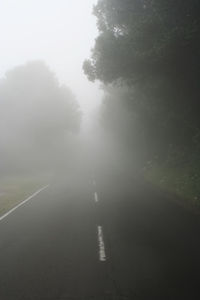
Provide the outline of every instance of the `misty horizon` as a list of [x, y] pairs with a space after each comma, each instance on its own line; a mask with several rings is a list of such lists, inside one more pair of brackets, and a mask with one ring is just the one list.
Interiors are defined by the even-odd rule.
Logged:
[[200, 300], [199, 278], [200, 262], [200, 120], [199, 116], [200, 106], [200, 0], [194, 0], [152, 0], [0, 0], [0, 300]]
[[82, 70], [82, 65], [84, 60], [90, 53], [94, 40], [97, 35], [96, 22], [95, 18], [92, 14], [93, 6], [96, 2], [95, 0], [80, 1], [66, 1], [62, 0], [56, 1], [22, 0], [17, 1], [11, 0], [0, 2], [0, 32], [1, 54], [4, 58], [0, 65], [0, 78], [4, 77], [5, 73], [13, 68], [31, 61], [40, 60], [44, 61], [56, 75], [61, 84], [66, 84], [75, 94], [84, 114], [94, 109], [99, 103], [101, 95], [98, 88], [98, 84], [92, 84], [88, 82]]

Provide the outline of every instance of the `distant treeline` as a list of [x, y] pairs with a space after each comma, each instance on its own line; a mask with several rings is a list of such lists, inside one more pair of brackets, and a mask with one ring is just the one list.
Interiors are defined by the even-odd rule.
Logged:
[[74, 96], [67, 86], [60, 85], [55, 75], [43, 61], [32, 61], [14, 68], [6, 73], [4, 78], [0, 79], [0, 153], [1, 165], [0, 176], [3, 174], [17, 172], [24, 170], [43, 169], [49, 168], [53, 170], [57, 164], [64, 165], [68, 159], [70, 148], [69, 144], [71, 143], [73, 134], [79, 131], [81, 116], [78, 104]]
[[99, 33], [92, 51], [90, 59], [86, 60], [83, 66], [85, 73], [91, 81], [99, 80], [103, 83], [106, 94], [102, 108], [104, 125], [117, 134], [119, 139], [143, 153], [143, 158], [147, 160], [155, 157], [159, 160], [170, 160], [178, 164], [188, 163], [192, 156], [195, 160], [199, 157], [200, 139], [200, 120], [199, 116], [200, 102], [200, 1], [196, 0], [99, 0], [94, 9], [94, 13], [97, 18]]

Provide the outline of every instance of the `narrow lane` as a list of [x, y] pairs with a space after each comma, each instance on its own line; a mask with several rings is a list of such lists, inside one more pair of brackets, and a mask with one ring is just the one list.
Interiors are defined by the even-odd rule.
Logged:
[[[199, 237], [200, 227], [199, 217], [187, 212], [168, 200], [165, 195], [147, 186], [140, 181], [127, 176], [124, 183], [124, 174], [110, 172], [106, 170], [106, 174], [101, 171], [95, 173], [95, 177], [91, 178], [78, 172], [70, 177], [62, 178], [9, 215], [0, 224], [0, 299], [7, 300], [39, 300], [43, 299], [62, 300], [138, 300], [168, 300], [199, 299], [200, 243]], [[95, 193], [99, 200], [95, 202]]]
[[137, 179], [122, 172], [114, 173], [111, 171], [106, 170], [97, 174], [98, 188], [100, 192], [101, 203], [99, 203], [99, 209], [104, 221], [104, 230], [106, 234], [105, 240], [109, 257], [109, 263], [112, 280], [115, 284], [118, 295], [122, 295], [128, 299], [161, 300], [186, 300], [190, 299], [195, 300], [200, 298], [200, 290], [199, 286], [200, 274], [200, 241], [199, 237], [200, 229], [200, 220], [199, 216], [187, 211], [168, 198], [164, 193], [157, 191], [143, 182], [142, 179]]
[[88, 299], [94, 297], [103, 297], [113, 293], [113, 287], [108, 274], [107, 265], [102, 263], [99, 259], [99, 248], [97, 232], [96, 208], [92, 205], [91, 201], [92, 189], [88, 184], [88, 180], [75, 176], [72, 181], [51, 185], [49, 189], [44, 191], [28, 202], [6, 218], [0, 225], [0, 299], [6, 300], [73, 299]]

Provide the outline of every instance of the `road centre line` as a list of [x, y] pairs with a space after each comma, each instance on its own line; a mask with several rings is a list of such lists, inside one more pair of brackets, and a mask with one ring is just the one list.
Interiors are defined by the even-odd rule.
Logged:
[[6, 218], [6, 217], [12, 213], [27, 202], [33, 198], [41, 192], [49, 187], [51, 185], [47, 185], [43, 187], [30, 196], [19, 204], [10, 210], [2, 216], [0, 217], [0, 221], [1, 221]]
[[105, 245], [103, 235], [103, 231], [102, 226], [98, 226], [97, 228], [98, 230], [98, 234], [99, 250], [99, 260], [102, 262], [106, 261]]
[[100, 201], [99, 200], [97, 192], [95, 192], [94, 195], [94, 199], [96, 203]]

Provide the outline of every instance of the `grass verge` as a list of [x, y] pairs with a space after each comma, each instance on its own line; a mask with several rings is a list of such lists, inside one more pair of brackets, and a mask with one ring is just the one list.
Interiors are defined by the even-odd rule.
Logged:
[[170, 195], [179, 196], [175, 198], [181, 205], [188, 209], [192, 209], [194, 211], [198, 213], [200, 212], [200, 176], [198, 172], [194, 172], [194, 170], [187, 167], [181, 168], [175, 168], [164, 166], [152, 165], [145, 169], [144, 174], [145, 179], [152, 184], [158, 187], [162, 190], [168, 192]]
[[0, 216], [2, 215], [17, 205], [39, 189], [40, 188], [46, 184], [47, 184], [44, 177], [37, 177], [31, 176], [29, 177], [21, 176], [19, 177], [7, 177], [1, 178], [0, 183]]

